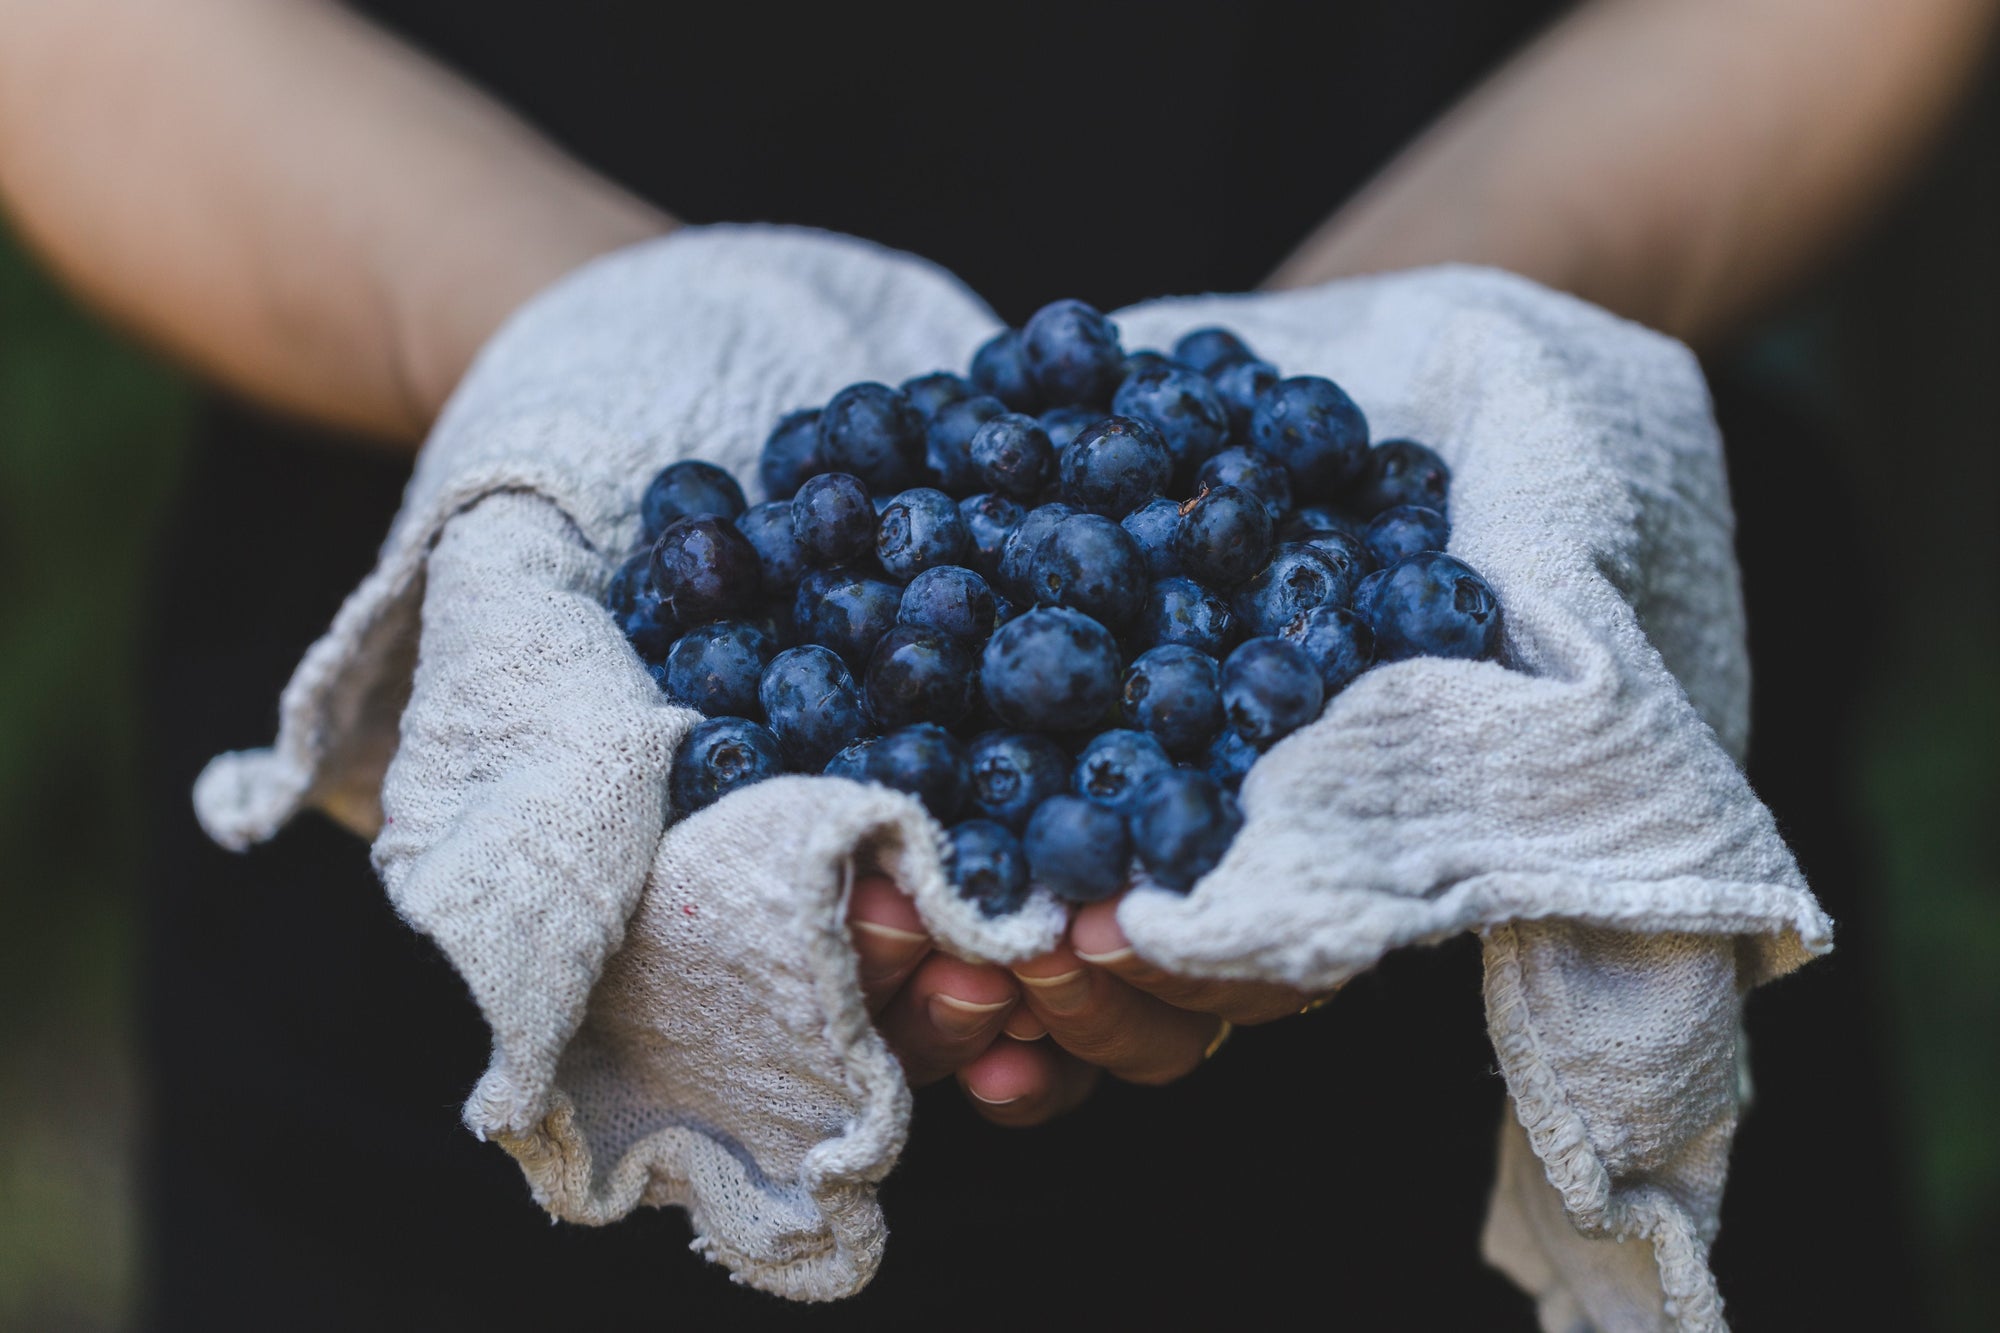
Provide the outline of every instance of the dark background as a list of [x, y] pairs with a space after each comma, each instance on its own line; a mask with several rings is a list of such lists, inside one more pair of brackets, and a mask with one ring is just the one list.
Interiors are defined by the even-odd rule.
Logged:
[[[2000, 91], [1990, 79], [1943, 150], [1838, 268], [1710, 364], [1731, 448], [1777, 451], [1739, 470], [1739, 505], [1765, 525], [1744, 550], [1754, 662], [1807, 660], [1815, 666], [1757, 677], [1752, 771], [1840, 930], [1838, 952], [1753, 997], [1749, 1023], [1760, 1098], [1740, 1137], [1717, 1262], [1739, 1328], [1786, 1328], [1786, 1287], [1922, 1292], [1905, 1325], [1987, 1329], [2000, 1319], [2000, 1282], [1985, 1252], [2000, 1224], [2000, 908], [2000, 701], [1996, 425], [1986, 397], [2000, 372]], [[153, 652], [146, 590], [164, 510], [188, 476], [185, 443], [201, 409], [190, 385], [97, 329], [8, 246], [0, 251], [0, 1328], [120, 1327], [135, 1308], [133, 996], [137, 886], [150, 854], [137, 766], [150, 721], [136, 702], [146, 681], [176, 667]], [[1387, 1080], [1395, 1053], [1366, 1049], [1369, 1013], [1430, 972], [1477, 984], [1459, 959], [1391, 966], [1326, 1022]], [[1738, 1214], [1774, 1227], [1796, 1198], [1800, 1234], [1896, 1235], [1879, 1270], [1817, 1267], [1809, 1248], [1730, 1228]], [[332, 605], [288, 609], [284, 621], [323, 625]], [[1475, 1219], [1483, 1174], [1450, 1207]], [[1768, 1272], [1771, 1254], [1786, 1255], [1792, 1271]]]

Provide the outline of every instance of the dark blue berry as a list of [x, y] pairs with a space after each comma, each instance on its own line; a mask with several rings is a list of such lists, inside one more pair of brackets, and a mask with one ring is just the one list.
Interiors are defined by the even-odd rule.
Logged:
[[669, 524], [679, 518], [711, 515], [733, 520], [744, 513], [747, 506], [742, 490], [731, 475], [721, 468], [701, 460], [683, 460], [670, 465], [657, 474], [641, 496], [641, 514], [645, 540], [656, 540]]
[[1078, 300], [1059, 300], [1038, 310], [1022, 328], [1021, 354], [1046, 403], [1096, 405], [1108, 402], [1124, 373], [1124, 355], [1115, 324], [1094, 308]]
[[773, 637], [762, 628], [744, 621], [714, 621], [690, 631], [675, 642], [667, 657], [664, 690], [669, 697], [708, 716], [758, 717], [761, 713], [758, 692], [763, 671], [777, 650]]
[[1084, 614], [1065, 608], [1046, 607], [1033, 610], [1001, 626], [984, 649], [981, 676], [986, 699], [995, 715], [1009, 727], [1056, 732], [1078, 731], [1101, 721], [1117, 698], [1121, 665], [1117, 645], [1106, 628]]
[[799, 553], [807, 565], [833, 567], [861, 559], [873, 552], [878, 519], [867, 489], [859, 479], [847, 473], [827, 473], [812, 477], [801, 485], [791, 501], [794, 535]]
[[1275, 524], [1285, 516], [1292, 506], [1293, 499], [1289, 474], [1277, 461], [1257, 450], [1237, 448], [1223, 451], [1212, 456], [1201, 465], [1196, 475], [1196, 488], [1237, 487], [1256, 495], [1264, 504]]
[[899, 493], [881, 513], [875, 545], [876, 555], [884, 571], [896, 580], [907, 581], [928, 568], [961, 562], [970, 541], [956, 501], [941, 491], [928, 488], [916, 488]]
[[1168, 645], [1149, 649], [1134, 660], [1123, 678], [1122, 709], [1125, 721], [1154, 737], [1168, 753], [1187, 760], [1201, 755], [1225, 725], [1220, 683], [1220, 664], [1212, 655], [1183, 645]]
[[771, 731], [755, 722], [741, 717], [714, 717], [693, 726], [677, 750], [669, 777], [669, 797], [676, 812], [684, 816], [714, 803], [728, 793], [783, 772], [779, 743]]
[[869, 658], [863, 689], [873, 718], [883, 727], [899, 727], [924, 720], [950, 726], [960, 721], [969, 713], [975, 693], [973, 649], [957, 638], [918, 626], [896, 625], [883, 634]]
[[1134, 540], [1145, 562], [1148, 575], [1154, 579], [1173, 577], [1181, 571], [1174, 549], [1174, 538], [1180, 524], [1180, 505], [1171, 499], [1160, 498], [1151, 501], [1126, 515], [1121, 521], [1121, 526]]
[[806, 569], [804, 557], [797, 543], [793, 525], [791, 501], [779, 500], [766, 502], [752, 507], [736, 521], [736, 526], [757, 553], [766, 598], [791, 593]]
[[977, 650], [1000, 624], [998, 603], [988, 584], [975, 571], [959, 566], [941, 566], [923, 571], [905, 587], [898, 613], [899, 624], [924, 628], [952, 636]]
[[818, 645], [807, 645], [780, 653], [767, 666], [759, 686], [759, 697], [766, 720], [792, 767], [803, 772], [818, 772], [836, 753], [872, 732], [860, 691], [848, 667], [832, 650]]
[[969, 802], [981, 815], [1019, 832], [1042, 801], [1067, 790], [1072, 764], [1066, 752], [1047, 736], [1032, 732], [989, 731], [974, 739], [969, 748], [971, 782]]
[[925, 425], [923, 417], [902, 393], [883, 384], [866, 382], [846, 386], [829, 401], [819, 418], [819, 449], [827, 469], [853, 474], [877, 493], [892, 493], [920, 478], [924, 461]]
[[1463, 562], [1441, 552], [1429, 551], [1408, 556], [1383, 572], [1381, 583], [1371, 590], [1367, 614], [1374, 633], [1377, 661], [1390, 662], [1421, 656], [1480, 659], [1496, 656], [1500, 645], [1501, 611], [1496, 595], [1482, 577]]
[[1302, 535], [1296, 539], [1321, 554], [1348, 583], [1350, 591], [1342, 600], [1351, 604], [1354, 590], [1362, 579], [1377, 567], [1372, 554], [1366, 544], [1357, 536], [1337, 530], [1325, 530]]
[[799, 628], [805, 639], [833, 650], [858, 671], [865, 665], [877, 642], [895, 625], [903, 590], [900, 585], [871, 578], [857, 572], [851, 572], [827, 583], [821, 596], [808, 607]]
[[1247, 639], [1230, 654], [1221, 668], [1223, 701], [1228, 726], [1262, 749], [1317, 718], [1323, 705], [1324, 687], [1317, 667], [1300, 647], [1273, 636]]
[[1134, 640], [1146, 646], [1183, 645], [1219, 659], [1236, 639], [1233, 615], [1223, 598], [1189, 578], [1173, 577], [1153, 583], [1135, 629]]
[[1180, 526], [1175, 536], [1174, 552], [1183, 570], [1201, 583], [1216, 588], [1231, 588], [1254, 575], [1266, 562], [1273, 542], [1273, 518], [1261, 499], [1248, 491], [1231, 485], [1210, 489], [1184, 505]]
[[1179, 471], [1184, 476], [1227, 445], [1230, 422], [1226, 406], [1206, 377], [1190, 369], [1170, 365], [1129, 375], [1119, 387], [1112, 401], [1113, 413], [1146, 421], [1159, 430]]
[[828, 761], [822, 771], [825, 775], [839, 777], [861, 782], [869, 781], [867, 769], [869, 752], [876, 742], [876, 738], [869, 738], [844, 747]]
[[766, 440], [760, 456], [759, 474], [767, 499], [789, 499], [806, 479], [826, 470], [819, 449], [819, 408], [791, 412], [782, 418]]
[[1131, 859], [1131, 843], [1125, 820], [1110, 809], [1080, 797], [1058, 795], [1043, 802], [1030, 820], [1023, 840], [1034, 880], [1065, 901], [1087, 903], [1111, 897], [1125, 886]]
[[1172, 349], [1173, 359], [1205, 375], [1213, 375], [1228, 364], [1254, 358], [1253, 351], [1234, 334], [1219, 327], [1206, 327], [1192, 331], [1178, 339]]
[[1225, 789], [1233, 792], [1238, 789], [1261, 752], [1257, 746], [1226, 725], [1208, 750], [1202, 770]]
[[1387, 569], [1377, 569], [1365, 576], [1356, 586], [1354, 598], [1354, 609], [1358, 615], [1372, 624], [1374, 597], [1386, 578]]
[[1320, 672], [1325, 697], [1329, 699], [1348, 684], [1372, 663], [1374, 652], [1374, 635], [1367, 622], [1352, 610], [1342, 607], [1323, 607], [1304, 614], [1280, 630], [1280, 636], [1303, 650]]
[[648, 571], [664, 608], [679, 624], [690, 625], [751, 610], [759, 603], [762, 590], [761, 566], [756, 550], [730, 520], [712, 515], [678, 519], [668, 525], [653, 547]]
[[1297, 543], [1279, 544], [1267, 566], [1233, 593], [1232, 606], [1237, 625], [1246, 637], [1274, 635], [1303, 613], [1324, 606], [1350, 604], [1355, 578], [1337, 569], [1325, 555], [1308, 545]]
[[1019, 504], [1003, 496], [988, 494], [968, 496], [958, 503], [968, 534], [967, 563], [989, 581], [997, 579], [1001, 558], [1007, 541], [1026, 515], [1026, 510]]
[[1024, 358], [1020, 330], [1007, 329], [988, 340], [975, 353], [970, 369], [970, 379], [979, 392], [999, 399], [1012, 411], [1035, 412], [1041, 404], [1041, 394]]
[[1038, 545], [1030, 576], [1036, 603], [1045, 606], [1066, 606], [1084, 612], [1111, 630], [1120, 630], [1139, 613], [1148, 582], [1145, 561], [1135, 541], [1118, 523], [1096, 514], [1079, 514], [1063, 519]]
[[869, 780], [918, 797], [939, 823], [951, 824], [963, 806], [969, 781], [966, 746], [941, 726], [926, 722], [906, 726], [885, 733], [865, 754], [865, 771]]
[[1231, 435], [1240, 442], [1248, 443], [1250, 425], [1257, 398], [1280, 381], [1279, 371], [1267, 362], [1251, 359], [1229, 363], [1214, 373], [1212, 381], [1216, 395], [1222, 402], [1227, 413]]
[[1022, 908], [1030, 892], [1030, 874], [1025, 852], [1015, 833], [990, 820], [976, 819], [962, 822], [949, 829], [950, 846], [947, 867], [951, 882], [960, 895], [977, 906], [982, 915], [990, 919], [1010, 914]]
[[1280, 381], [1257, 398], [1249, 431], [1254, 445], [1284, 465], [1291, 476], [1294, 496], [1302, 503], [1315, 503], [1330, 497], [1360, 473], [1368, 447], [1368, 425], [1361, 411], [1339, 386], [1319, 376], [1300, 376]]
[[1041, 493], [1056, 477], [1056, 455], [1051, 439], [1036, 419], [1016, 412], [994, 416], [981, 426], [970, 443], [971, 465], [979, 483], [990, 490], [1018, 500], [1030, 500]]
[[672, 643], [677, 629], [671, 611], [663, 606], [651, 579], [650, 567], [651, 551], [646, 549], [628, 558], [614, 575], [605, 595], [605, 606], [641, 657], [650, 663], [660, 662]]
[[1129, 821], [1134, 851], [1154, 881], [1165, 888], [1185, 893], [1220, 862], [1242, 825], [1242, 816], [1234, 798], [1215, 777], [1188, 770], [1171, 770], [1156, 776], [1136, 795]]
[[1312, 536], [1323, 533], [1341, 533], [1358, 540], [1366, 525], [1366, 520], [1359, 520], [1331, 505], [1319, 504], [1298, 507], [1289, 512], [1280, 526], [1280, 537], [1284, 540], [1309, 540]]
[[1157, 739], [1143, 731], [1117, 729], [1098, 734], [1081, 752], [1072, 774], [1072, 791], [1122, 814], [1130, 814], [1132, 799], [1147, 780], [1173, 768], [1173, 761]]
[[1127, 378], [1142, 371], [1181, 364], [1156, 349], [1139, 349], [1127, 352], [1124, 364], [1124, 377]]
[[1450, 527], [1444, 515], [1436, 510], [1414, 505], [1402, 505], [1385, 510], [1370, 522], [1364, 534], [1364, 540], [1376, 564], [1384, 569], [1409, 556], [1425, 551], [1443, 551], [1449, 537]]
[[956, 495], [980, 489], [979, 473], [971, 461], [971, 444], [981, 427], [990, 420], [1007, 413], [1007, 405], [996, 397], [982, 394], [957, 400], [943, 407], [930, 421], [926, 429], [926, 462], [932, 476], [942, 488]]
[[1035, 601], [1032, 580], [1034, 559], [1041, 542], [1063, 520], [1080, 511], [1069, 505], [1058, 502], [1039, 506], [1027, 512], [1016, 525], [1004, 544], [995, 572], [995, 582], [1001, 592], [1017, 600], [1031, 604]]
[[1063, 499], [1080, 508], [1117, 519], [1163, 493], [1172, 477], [1173, 460], [1164, 440], [1152, 425], [1127, 417], [1111, 416], [1099, 420], [1083, 431], [1061, 453], [1059, 471]]
[[900, 390], [920, 415], [929, 420], [948, 404], [973, 396], [976, 392], [968, 381], [953, 373], [940, 370], [903, 381]]
[[1048, 435], [1053, 448], [1058, 454], [1071, 443], [1081, 430], [1104, 417], [1102, 410], [1077, 406], [1064, 406], [1047, 410], [1039, 416], [1039, 423]]
[[1423, 444], [1405, 438], [1382, 441], [1368, 452], [1362, 472], [1349, 498], [1364, 513], [1371, 515], [1402, 505], [1417, 505], [1442, 512], [1446, 510], [1451, 470], [1435, 452]]

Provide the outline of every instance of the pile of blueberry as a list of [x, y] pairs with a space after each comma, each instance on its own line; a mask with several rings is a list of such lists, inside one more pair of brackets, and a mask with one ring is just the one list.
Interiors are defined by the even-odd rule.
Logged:
[[1134, 856], [1157, 884], [1184, 891], [1218, 862], [1241, 824], [1234, 793], [1257, 754], [1318, 716], [1326, 700], [1371, 665], [1421, 656], [1488, 658], [1498, 650], [1500, 610], [1490, 586], [1445, 547], [1448, 468], [1429, 447], [1404, 439], [1370, 445], [1363, 412], [1328, 378], [1282, 376], [1226, 329], [1200, 329], [1164, 353], [1122, 350], [1115, 324], [1081, 301], [1058, 301], [979, 348], [966, 379], [942, 370], [902, 384], [858, 383], [777, 423], [759, 465], [769, 501], [751, 508], [729, 474], [701, 461], [670, 465], [643, 492], [644, 545], [615, 576], [606, 603], [668, 696], [705, 714], [675, 757], [670, 796], [683, 815], [778, 772], [830, 773], [912, 792], [950, 830], [954, 884], [990, 916], [1018, 909], [1034, 881], [1072, 902], [1096, 901], [1123, 888]]

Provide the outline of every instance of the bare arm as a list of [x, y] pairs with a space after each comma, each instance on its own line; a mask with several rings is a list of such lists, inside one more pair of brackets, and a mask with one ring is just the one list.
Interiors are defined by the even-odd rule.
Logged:
[[671, 220], [570, 161], [481, 93], [324, 0], [0, 0], [0, 200], [31, 244], [86, 297], [112, 317], [233, 388], [282, 409], [403, 441], [417, 440], [480, 344], [513, 306], [587, 257], [671, 227]]
[[1991, 0], [1596, 0], [1561, 22], [1452, 110], [1301, 247], [1272, 277], [1275, 287], [1450, 259], [1493, 264], [1535, 277], [1695, 343], [1710, 342], [1810, 273], [1869, 214], [1920, 155], [1976, 72], [2000, 6]]

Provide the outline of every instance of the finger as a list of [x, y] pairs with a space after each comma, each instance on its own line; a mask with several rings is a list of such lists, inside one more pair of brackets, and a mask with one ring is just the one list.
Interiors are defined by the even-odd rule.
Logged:
[[1004, 1035], [1017, 1041], [1030, 1042], [1039, 1040], [1047, 1035], [1047, 1028], [1026, 1005], [1017, 1005], [1009, 1014], [1002, 1030]]
[[884, 876], [866, 873], [856, 878], [849, 906], [850, 935], [857, 954], [861, 987], [871, 1016], [878, 1013], [931, 951], [931, 942], [912, 901]]
[[1041, 1123], [1070, 1110], [1087, 1098], [1099, 1079], [1101, 1070], [1047, 1043], [1033, 1044], [1002, 1038], [959, 1072], [958, 1081], [979, 1115], [993, 1123], [1009, 1127], [1024, 1127]]
[[1069, 931], [1070, 947], [1080, 959], [1107, 972], [1136, 989], [1177, 1008], [1218, 1016], [1240, 1026], [1260, 1024], [1300, 1012], [1322, 996], [1275, 983], [1181, 978], [1139, 959], [1116, 921], [1116, 899], [1085, 906], [1078, 911]]
[[878, 1016], [876, 1025], [897, 1055], [912, 1086], [920, 1086], [943, 1078], [974, 1059], [998, 1037], [1002, 1025], [1018, 998], [1018, 987], [1004, 969], [988, 964], [972, 964], [943, 953], [931, 953]]
[[1024, 1001], [1059, 1046], [1127, 1081], [1150, 1084], [1167, 1083], [1194, 1070], [1221, 1028], [1221, 1021], [1211, 1015], [1179, 1009], [1134, 989], [1104, 970], [1085, 964], [1065, 945], [1046, 955], [1014, 967]]

